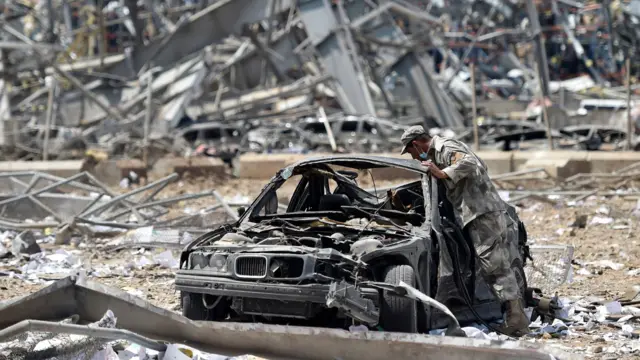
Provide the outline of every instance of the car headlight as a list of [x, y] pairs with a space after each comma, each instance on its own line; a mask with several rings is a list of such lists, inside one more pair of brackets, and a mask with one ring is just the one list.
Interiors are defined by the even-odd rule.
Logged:
[[227, 255], [215, 254], [210, 257], [209, 262], [209, 266], [213, 271], [220, 272], [227, 272]]
[[191, 254], [190, 259], [190, 268], [195, 270], [199, 269], [203, 269], [207, 267], [209, 264], [208, 258], [206, 255], [199, 253], [194, 253], [196, 254]]

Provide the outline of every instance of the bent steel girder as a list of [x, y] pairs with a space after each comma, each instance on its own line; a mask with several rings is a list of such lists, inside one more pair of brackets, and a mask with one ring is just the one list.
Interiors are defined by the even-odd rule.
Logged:
[[[433, 119], [426, 122], [426, 126], [451, 127], [464, 127], [464, 120], [447, 93], [439, 87], [427, 69], [426, 63], [430, 57], [425, 53], [417, 53], [412, 50], [388, 49], [381, 48], [376, 52], [383, 62], [382, 67], [387, 74], [381, 74], [380, 78], [394, 71], [408, 80], [410, 89], [410, 98], [417, 100], [417, 112], [426, 119]], [[410, 43], [409, 39], [393, 21], [393, 17], [378, 8], [370, 13], [361, 16], [357, 19], [352, 19], [353, 25], [358, 27], [369, 36], [381, 41], [381, 42]], [[409, 9], [400, 4], [388, 3], [383, 8], [404, 13], [412, 10], [416, 11], [415, 16], [422, 15], [421, 21], [428, 21], [429, 15], [416, 9]], [[390, 91], [395, 98], [402, 98], [402, 91]], [[378, 85], [384, 88], [384, 83]]]
[[[134, 49], [128, 59], [115, 65], [111, 70], [111, 74], [130, 77], [134, 77], [147, 63], [152, 62], [154, 66], [166, 67], [171, 66], [185, 57], [210, 45], [222, 42], [224, 38], [233, 34], [237, 35], [241, 34], [245, 24], [257, 22], [269, 17], [271, 9], [270, 1], [236, 0], [223, 0], [218, 1], [190, 17], [172, 33], [162, 38], [155, 40], [148, 44]], [[289, 9], [294, 0], [280, 0], [275, 8], [276, 13], [282, 12]]]
[[365, 77], [358, 62], [359, 55], [348, 33], [349, 29], [338, 20], [328, 0], [299, 0], [298, 5], [301, 19], [306, 29], [308, 37], [315, 48], [326, 73], [332, 76], [339, 89], [337, 89], [338, 101], [345, 112], [350, 114], [365, 115], [375, 115], [375, 108]]
[[425, 125], [431, 127], [435, 126], [440, 127], [464, 127], [464, 120], [461, 115], [455, 108], [450, 98], [438, 85], [433, 79], [417, 54], [412, 51], [410, 51], [399, 59], [392, 69], [408, 80], [413, 98], [417, 101], [420, 112], [428, 120]]

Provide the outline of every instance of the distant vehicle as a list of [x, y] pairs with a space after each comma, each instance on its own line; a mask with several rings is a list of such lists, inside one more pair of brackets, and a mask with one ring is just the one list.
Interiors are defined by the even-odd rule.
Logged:
[[[481, 319], [491, 321], [502, 317], [501, 307], [482, 278], [475, 275], [475, 258], [472, 244], [457, 225], [451, 204], [446, 200], [444, 183], [428, 176], [420, 163], [414, 160], [362, 155], [342, 155], [308, 159], [280, 170], [246, 210], [241, 208], [239, 221], [221, 227], [198, 238], [183, 250], [174, 285], [181, 293], [182, 312], [186, 317], [196, 320], [256, 322], [346, 328], [356, 323], [389, 331], [416, 333], [446, 327], [449, 321], [442, 313], [405, 297], [395, 289], [403, 282], [436, 299], [453, 311], [462, 326]], [[524, 300], [528, 291], [524, 268], [528, 252], [526, 229], [513, 207], [508, 206], [508, 239], [510, 259]], [[384, 197], [358, 186], [359, 172], [371, 174], [383, 168], [413, 174], [417, 180], [389, 190]], [[294, 189], [287, 206], [282, 206], [287, 189]]]
[[242, 152], [271, 153], [304, 153], [315, 149], [316, 145], [311, 137], [313, 135], [305, 131], [295, 124], [287, 123], [286, 124], [270, 125], [263, 125], [247, 132], [241, 141]]
[[191, 143], [206, 143], [211, 145], [220, 144], [228, 144], [239, 143], [243, 135], [243, 131], [241, 127], [216, 123], [197, 123], [199, 124], [194, 124], [180, 130], [178, 134], [188, 142]]
[[[342, 118], [328, 119], [337, 146], [348, 152], [361, 152], [361, 153], [398, 151], [400, 144], [400, 137], [406, 126], [400, 125], [391, 121], [366, 117], [360, 117], [349, 116]], [[331, 151], [331, 146], [324, 122], [315, 119], [303, 120], [297, 124], [307, 132], [313, 134], [312, 140], [316, 143], [317, 151], [327, 150]]]
[[207, 148], [202, 153], [211, 156], [231, 157], [239, 151], [244, 132], [242, 127], [217, 123], [197, 123], [184, 128], [180, 130], [174, 140], [174, 147], [179, 150], [184, 148], [195, 149]]

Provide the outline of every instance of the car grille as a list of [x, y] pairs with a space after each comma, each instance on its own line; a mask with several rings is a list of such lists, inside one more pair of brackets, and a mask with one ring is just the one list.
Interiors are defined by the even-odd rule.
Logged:
[[254, 257], [244, 256], [236, 259], [235, 264], [235, 272], [237, 276], [242, 277], [262, 277], [266, 276], [267, 268], [267, 261], [265, 257]]

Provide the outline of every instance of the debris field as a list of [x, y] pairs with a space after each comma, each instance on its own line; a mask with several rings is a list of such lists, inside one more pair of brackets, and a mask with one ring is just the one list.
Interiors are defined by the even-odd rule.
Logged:
[[[637, 305], [640, 289], [634, 280], [640, 273], [640, 257], [634, 246], [637, 242], [635, 227], [640, 216], [640, 193], [634, 191], [634, 182], [614, 190], [609, 184], [617, 182], [610, 179], [604, 183], [592, 180], [570, 196], [557, 194], [570, 191], [555, 189], [557, 182], [543, 171], [533, 172], [494, 175], [504, 198], [517, 206], [520, 217], [526, 223], [534, 260], [532, 269], [527, 269], [530, 285], [542, 288], [545, 292], [558, 295], [562, 305], [562, 320], [532, 322], [533, 335], [524, 341], [549, 343], [569, 352], [597, 358], [633, 358], [638, 355], [638, 336], [640, 309]], [[202, 228], [199, 223], [178, 227], [167, 227], [160, 221], [133, 226], [137, 220], [133, 215], [121, 224], [132, 225], [108, 232], [105, 225], [91, 225], [88, 230], [73, 232], [62, 243], [59, 234], [65, 226], [57, 223], [43, 229], [39, 218], [23, 220], [32, 230], [8, 229], [2, 234], [3, 258], [0, 263], [1, 301], [35, 291], [55, 281], [79, 272], [99, 282], [116, 287], [160, 307], [177, 313], [181, 312], [179, 297], [174, 287], [174, 276], [180, 248], [194, 238]], [[214, 189], [221, 201], [234, 207], [244, 205], [260, 191], [262, 183], [238, 179], [193, 179], [185, 178], [167, 185], [158, 196], [170, 200], [184, 194], [199, 194]], [[170, 217], [177, 219], [201, 217], [215, 210], [218, 219], [226, 216], [222, 206], [215, 207], [216, 197], [183, 200], [182, 203], [166, 201]], [[576, 189], [575, 183], [566, 180], [560, 184], [565, 189]], [[129, 194], [132, 189], [113, 189], [114, 194]], [[474, 334], [474, 337], [500, 338], [497, 334]], [[523, 185], [531, 189], [528, 198], [521, 194]], [[389, 181], [378, 181], [379, 189], [393, 184]], [[363, 177], [364, 186], [373, 185]]]
[[[0, 331], [0, 358], [103, 359], [257, 359], [256, 352], [265, 357], [317, 359], [349, 353], [352, 359], [409, 358], [425, 351], [459, 351], [460, 358], [492, 353], [521, 358], [571, 358], [640, 359], [640, 256], [636, 229], [640, 221], [639, 162], [605, 173], [548, 164], [554, 149], [589, 155], [616, 152], [621, 158], [640, 150], [639, 74], [640, 0], [531, 0], [268, 0], [172, 0], [117, 1], [25, 0], [0, 4], [0, 273]], [[398, 154], [403, 130], [418, 123], [434, 134], [462, 140], [486, 156], [529, 153], [540, 167], [509, 164], [510, 170], [490, 172], [503, 200], [513, 205], [525, 226], [532, 258], [524, 268], [529, 286], [541, 289], [548, 313], [530, 307], [532, 334], [518, 342], [493, 332], [482, 323], [462, 327], [466, 339], [448, 336], [449, 327], [429, 330], [432, 336], [392, 333], [354, 324], [346, 331], [258, 323], [198, 324], [184, 318], [184, 304], [175, 282], [184, 248], [204, 234], [238, 220], [277, 170], [259, 161], [277, 156], [331, 154]], [[378, 195], [403, 183], [402, 179], [375, 179], [370, 169], [361, 170], [356, 185], [378, 201]], [[285, 183], [272, 209], [287, 209], [296, 189]], [[337, 171], [331, 174], [349, 185], [352, 174]], [[379, 214], [376, 210], [358, 235], [362, 234]], [[95, 300], [95, 307], [82, 307], [82, 298]], [[71, 174], [50, 170], [56, 166], [72, 168]], [[407, 346], [386, 346], [389, 337]], [[256, 155], [256, 159], [243, 167], [243, 158]], [[407, 235], [409, 230], [389, 221], [395, 228]], [[215, 330], [217, 338], [200, 333]]]

